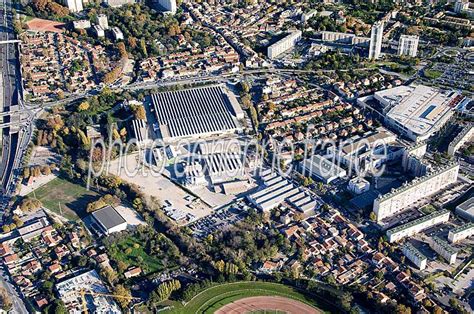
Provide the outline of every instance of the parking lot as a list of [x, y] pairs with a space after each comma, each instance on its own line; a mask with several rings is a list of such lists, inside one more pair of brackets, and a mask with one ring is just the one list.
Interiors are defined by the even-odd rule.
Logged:
[[218, 210], [212, 214], [197, 221], [188, 226], [193, 232], [193, 234], [196, 238], [201, 239], [206, 237], [214, 232], [218, 230], [222, 230], [242, 220], [246, 217], [247, 213], [246, 206], [240, 203], [236, 203], [231, 205], [224, 208]]

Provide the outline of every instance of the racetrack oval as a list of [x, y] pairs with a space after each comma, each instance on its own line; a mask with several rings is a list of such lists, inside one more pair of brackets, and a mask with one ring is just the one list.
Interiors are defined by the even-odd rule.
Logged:
[[297, 314], [320, 314], [322, 312], [311, 306], [302, 302], [293, 299], [277, 296], [257, 296], [255, 297], [249, 297], [237, 300], [225, 305], [216, 311], [215, 314], [239, 314], [260, 313], [264, 313], [267, 311], [273, 311], [278, 313]]

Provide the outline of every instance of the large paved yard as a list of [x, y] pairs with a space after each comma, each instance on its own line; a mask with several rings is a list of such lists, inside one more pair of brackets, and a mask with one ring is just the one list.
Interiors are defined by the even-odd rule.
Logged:
[[[162, 175], [153, 176], [146, 172], [149, 170], [145, 169], [145, 174], [140, 170], [136, 175], [127, 174], [124, 170], [123, 166], [119, 173], [119, 161], [115, 160], [110, 163], [110, 173], [118, 175], [124, 180], [128, 182], [133, 183], [140, 187], [142, 192], [149, 196], [154, 196], [163, 202], [166, 200], [171, 203], [172, 207], [194, 215], [197, 219], [209, 215], [213, 211], [211, 207], [202, 202], [194, 202], [195, 197], [187, 192], [179, 186], [173, 183], [167, 178]], [[142, 166], [139, 166], [137, 160], [138, 154], [124, 156], [124, 162], [130, 170], [138, 168], [142, 170]]]

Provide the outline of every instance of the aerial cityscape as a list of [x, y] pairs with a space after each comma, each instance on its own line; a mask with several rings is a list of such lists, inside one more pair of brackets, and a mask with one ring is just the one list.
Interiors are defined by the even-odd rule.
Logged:
[[474, 313], [474, 2], [467, 0], [65, 0], [0, 0], [2, 22], [0, 44], [0, 313], [212, 313], [221, 314], [292, 313], [299, 314], [336, 313]]

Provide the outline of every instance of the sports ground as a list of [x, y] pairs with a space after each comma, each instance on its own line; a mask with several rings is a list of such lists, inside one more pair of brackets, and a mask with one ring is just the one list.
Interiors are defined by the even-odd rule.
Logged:
[[[293, 313], [308, 314], [323, 313], [317, 308], [321, 305], [315, 299], [291, 287], [280, 284], [268, 282], [258, 282], [244, 282], [228, 283], [214, 286], [203, 291], [197, 295], [184, 305], [175, 303], [171, 309], [163, 311], [162, 313], [200, 313], [204, 314], [219, 313], [262, 313], [266, 312], [279, 313]], [[268, 297], [278, 297], [271, 299]], [[292, 307], [293, 311], [289, 311]]]

